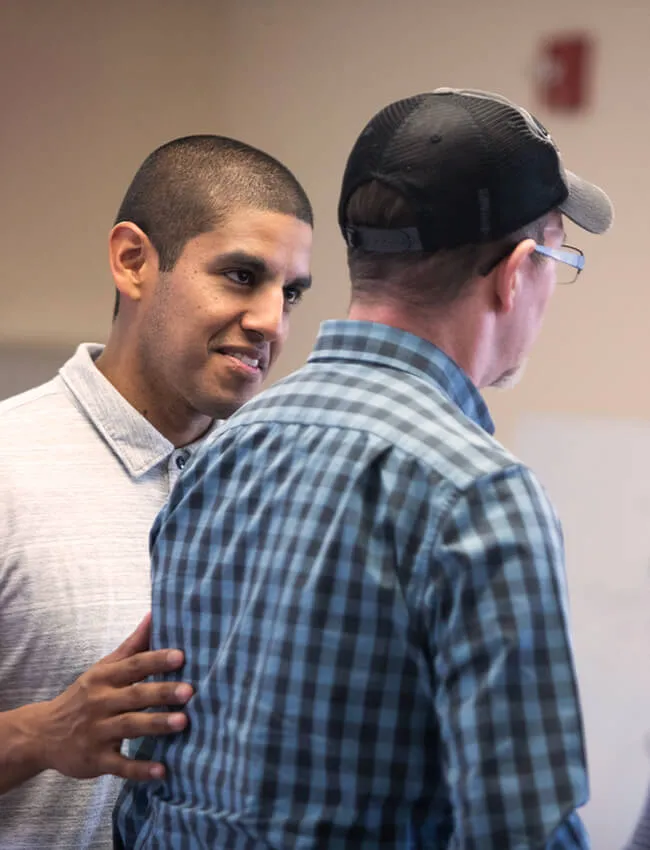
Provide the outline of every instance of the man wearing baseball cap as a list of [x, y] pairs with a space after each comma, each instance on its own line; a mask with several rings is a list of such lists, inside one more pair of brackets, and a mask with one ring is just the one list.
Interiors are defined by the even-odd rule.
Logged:
[[184, 678], [196, 687], [185, 735], [155, 741], [152, 758], [167, 764], [169, 778], [155, 786], [126, 790], [120, 809], [123, 846], [169, 848], [416, 848], [482, 850], [587, 848], [590, 844], [576, 811], [589, 797], [582, 724], [568, 623], [560, 523], [534, 475], [497, 442], [481, 389], [514, 381], [534, 342], [556, 282], [573, 282], [585, 265], [581, 250], [564, 245], [564, 217], [597, 234], [609, 229], [613, 207], [604, 192], [566, 170], [551, 136], [530, 114], [496, 94], [441, 89], [393, 103], [370, 120], [346, 163], [338, 219], [347, 245], [352, 292], [348, 320], [324, 322], [308, 364], [246, 405], [197, 456], [157, 521], [152, 537], [153, 647], [175, 645], [185, 652]]

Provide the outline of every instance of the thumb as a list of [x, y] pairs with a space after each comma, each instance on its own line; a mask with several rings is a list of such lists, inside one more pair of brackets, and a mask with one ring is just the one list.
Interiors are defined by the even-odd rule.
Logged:
[[141, 652], [148, 650], [150, 643], [151, 621], [151, 612], [148, 612], [133, 632], [111, 653], [103, 658], [100, 663], [109, 663], [122, 660]]

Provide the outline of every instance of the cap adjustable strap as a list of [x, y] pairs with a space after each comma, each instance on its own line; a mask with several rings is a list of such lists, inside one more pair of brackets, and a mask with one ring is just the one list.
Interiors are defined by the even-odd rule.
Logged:
[[423, 250], [422, 244], [418, 230], [414, 227], [407, 227], [399, 229], [389, 229], [346, 225], [344, 230], [345, 241], [350, 248], [359, 249], [373, 253], [399, 253], [418, 252]]

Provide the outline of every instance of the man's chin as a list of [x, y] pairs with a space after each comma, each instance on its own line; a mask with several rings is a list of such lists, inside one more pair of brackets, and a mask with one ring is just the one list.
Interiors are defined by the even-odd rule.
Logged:
[[526, 369], [526, 361], [523, 361], [521, 364], [505, 372], [489, 385], [494, 389], [503, 390], [511, 389], [519, 383]]
[[214, 419], [223, 420], [227, 419], [236, 412], [247, 402], [255, 396], [257, 392], [247, 392], [234, 395], [223, 394], [219, 397], [204, 396], [197, 405], [197, 409], [204, 415]]
[[221, 373], [211, 376], [212, 380], [204, 381], [194, 398], [195, 403], [194, 407], [202, 414], [217, 419], [227, 419], [246, 403], [256, 396], [261, 390], [267, 375], [266, 371], [253, 376], [249, 375], [242, 376], [238, 374], [234, 374], [232, 369], [225, 376]]

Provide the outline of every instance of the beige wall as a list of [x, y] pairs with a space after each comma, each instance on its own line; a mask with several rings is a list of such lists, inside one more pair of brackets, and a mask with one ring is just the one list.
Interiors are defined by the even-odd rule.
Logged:
[[0, 138], [0, 249], [4, 267], [0, 283], [0, 341], [70, 342], [84, 338], [105, 339], [109, 326], [113, 295], [107, 264], [106, 236], [129, 180], [145, 155], [164, 140], [189, 133], [212, 132], [219, 127], [222, 96], [230, 71], [222, 59], [224, 36], [215, 3], [182, 0], [0, 0], [0, 99], [2, 128]]
[[[650, 39], [650, 12], [641, 0], [634, 7], [595, 0], [548, 0], [543, 4], [511, 0], [438, 2], [430, 0], [182, 0], [116, 0], [108, 4], [87, 0], [4, 0], [0, 5], [0, 101], [2, 105], [0, 239], [4, 270], [0, 281], [0, 340], [59, 343], [106, 336], [113, 294], [105, 263], [105, 236], [121, 195], [138, 163], [157, 143], [184, 133], [209, 131], [237, 135], [278, 155], [300, 175], [313, 199], [317, 216], [315, 287], [296, 317], [292, 339], [276, 374], [287, 372], [304, 360], [321, 318], [345, 314], [347, 291], [342, 244], [335, 225], [336, 198], [346, 153], [365, 120], [387, 101], [442, 84], [495, 89], [531, 107], [553, 131], [570, 166], [609, 189], [618, 209], [614, 232], [602, 238], [571, 234], [587, 253], [589, 267], [574, 289], [559, 290], [525, 381], [516, 391], [490, 397], [502, 439], [509, 442], [520, 412], [550, 410], [650, 417], [650, 396], [645, 387], [645, 369], [650, 360], [650, 290], [645, 279], [650, 181], [647, 152], [650, 124], [646, 106]], [[533, 60], [540, 36], [560, 29], [579, 30], [587, 26], [598, 42], [594, 106], [581, 117], [551, 116], [535, 104], [532, 85]]]

